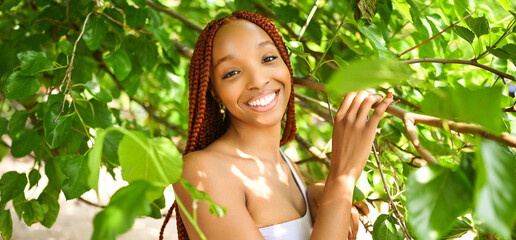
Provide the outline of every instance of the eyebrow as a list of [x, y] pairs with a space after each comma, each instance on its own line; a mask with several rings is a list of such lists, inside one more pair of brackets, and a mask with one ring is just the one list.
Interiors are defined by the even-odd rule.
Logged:
[[[227, 55], [217, 60], [213, 66], [213, 70], [214, 69], [220, 64], [225, 61], [234, 59], [234, 56], [230, 54]], [[267, 40], [262, 42], [261, 41], [258, 45], [257, 43], [257, 48], [261, 48], [265, 46], [270, 45], [275, 46], [275, 44], [271, 41]]]

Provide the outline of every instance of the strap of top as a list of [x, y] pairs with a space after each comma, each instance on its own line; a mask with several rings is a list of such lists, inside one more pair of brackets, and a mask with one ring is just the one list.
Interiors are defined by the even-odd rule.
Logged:
[[289, 161], [286, 155], [280, 149], [280, 152], [284, 159], [287, 163], [297, 184], [301, 191], [307, 205], [308, 205], [308, 201], [306, 193], [306, 189], [304, 184], [302, 180], [301, 180], [291, 162], [292, 161]]

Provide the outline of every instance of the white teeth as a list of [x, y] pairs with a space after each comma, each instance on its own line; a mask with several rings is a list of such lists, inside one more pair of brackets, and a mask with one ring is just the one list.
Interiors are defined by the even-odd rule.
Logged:
[[253, 101], [248, 103], [249, 106], [254, 106], [252, 107], [259, 106], [265, 106], [271, 103], [272, 101], [276, 96], [276, 92], [271, 93], [273, 94], [268, 95], [263, 98], [256, 100]]

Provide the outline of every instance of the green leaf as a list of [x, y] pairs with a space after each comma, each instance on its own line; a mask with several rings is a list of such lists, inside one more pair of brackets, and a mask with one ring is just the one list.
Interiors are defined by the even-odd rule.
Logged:
[[62, 172], [60, 167], [59, 160], [58, 158], [50, 158], [45, 161], [45, 174], [48, 178], [49, 179], [47, 187], [44, 190], [52, 193], [55, 192], [59, 193], [61, 191], [62, 185], [66, 177]]
[[210, 207], [209, 212], [211, 213], [209, 214], [214, 214], [218, 217], [222, 217], [223, 216], [227, 213], [227, 209], [224, 207], [214, 202], [213, 201], [209, 195], [205, 192], [197, 189], [190, 183], [184, 179], [181, 178], [180, 181], [182, 185], [189, 193], [195, 202], [196, 201], [203, 201], [207, 203]]
[[59, 48], [62, 53], [68, 56], [71, 56], [73, 49], [73, 45], [67, 40], [63, 39], [58, 42], [58, 44]]
[[470, 30], [464, 27], [460, 26], [455, 26], [453, 29], [454, 32], [460, 37], [467, 41], [471, 44], [472, 44], [475, 37], [475, 34]]
[[25, 51], [17, 54], [18, 59], [21, 61], [21, 69], [20, 74], [24, 76], [29, 76], [33, 75], [38, 72], [45, 69], [49, 69], [53, 68], [52, 59], [48, 58], [44, 51], [39, 52], [33, 51]]
[[112, 97], [108, 91], [99, 84], [96, 78], [93, 78], [93, 79], [85, 84], [85, 86], [88, 91], [88, 92], [92, 94], [94, 98], [101, 102], [107, 103], [112, 101]]
[[353, 203], [354, 203], [364, 200], [366, 197], [362, 191], [358, 188], [355, 185], [353, 193]]
[[23, 212], [22, 216], [24, 221], [27, 225], [27, 226], [31, 226], [33, 223], [40, 222], [44, 219], [45, 215], [48, 210], [47, 206], [43, 204], [41, 204], [35, 199], [33, 199], [23, 204]]
[[100, 169], [101, 164], [102, 152], [103, 145], [106, 133], [107, 132], [101, 129], [96, 129], [96, 133], [95, 142], [88, 155], [88, 166], [89, 172], [87, 180], [87, 184], [98, 193], [98, 185]]
[[122, 132], [116, 131], [109, 131], [106, 136], [105, 138], [102, 155], [103, 155], [104, 159], [117, 166], [120, 165], [118, 157], [118, 147], [124, 136]]
[[122, 167], [122, 176], [124, 180], [131, 182], [138, 180], [145, 180], [151, 183], [155, 183], [164, 187], [176, 182], [180, 178], [182, 170], [182, 157], [173, 143], [167, 138], [162, 137], [149, 139], [143, 133], [135, 131], [129, 131], [124, 137], [120, 143], [118, 149], [118, 155], [120, 163]]
[[24, 194], [24, 190], [27, 183], [26, 173], [19, 173], [15, 171], [10, 171], [3, 174], [0, 180], [0, 204], [4, 204], [8, 202], [8, 201], [17, 197]]
[[63, 143], [66, 139], [70, 130], [72, 121], [70, 115], [68, 115], [64, 111], [58, 118], [58, 116], [62, 108], [58, 106], [54, 106], [51, 110], [46, 113], [44, 117], [44, 121], [45, 139], [50, 148], [53, 149], [57, 147]]
[[136, 181], [131, 183], [127, 186], [118, 190], [112, 197], [108, 206], [96, 215], [93, 222], [94, 226], [93, 234], [91, 239], [113, 240], [121, 234], [128, 231], [132, 226], [136, 217], [148, 215], [151, 211], [150, 203], [153, 199], [148, 196], [153, 196], [160, 192], [160, 188], [152, 185], [144, 181]]
[[94, 15], [90, 16], [90, 18], [87, 24], [82, 38], [88, 48], [89, 49], [93, 51], [98, 49], [100, 46], [106, 35], [107, 29], [106, 23], [105, 22], [104, 17], [100, 16], [94, 14]]
[[55, 193], [51, 193], [45, 189], [40, 195], [38, 198], [38, 202], [43, 205], [45, 205], [48, 207], [48, 211], [45, 213], [44, 218], [41, 222], [42, 225], [48, 228], [52, 227], [52, 226], [55, 222], [57, 219], [59, 213], [60, 207], [60, 205], [58, 201], [59, 199], [59, 193], [57, 190]]
[[[359, 44], [352, 40], [351, 37], [348, 36], [343, 34], [339, 34], [339, 35], [343, 41], [349, 48], [351, 50], [357, 54], [362, 55], [364, 54], [363, 50], [361, 49]], [[335, 56], [336, 60], [338, 56]], [[340, 67], [340, 64], [339, 65]], [[342, 66], [341, 67], [342, 69]]]
[[30, 76], [23, 76], [18, 70], [9, 76], [6, 83], [5, 89], [6, 91], [4, 96], [8, 99], [18, 99], [36, 93], [40, 88], [40, 83], [36, 77]]
[[3, 10], [9, 10], [15, 6], [16, 6], [21, 2], [17, 0], [4, 0], [2, 4], [0, 5], [0, 9]]
[[471, 184], [460, 170], [455, 171], [436, 165], [428, 165], [417, 170], [410, 175], [406, 188], [407, 208], [410, 225], [416, 237], [423, 239], [437, 239], [448, 232], [456, 221], [457, 217], [461, 215], [471, 207], [472, 188]]
[[383, 38], [380, 30], [374, 23], [367, 26], [365, 25], [363, 21], [361, 21], [358, 26], [358, 30], [368, 38], [371, 42], [373, 47], [378, 54], [379, 57], [383, 58], [392, 56], [391, 52], [387, 49], [385, 41]]
[[10, 239], [12, 236], [13, 226], [11, 214], [9, 209], [5, 210], [4, 209], [0, 209], [0, 232], [3, 239]]
[[40, 143], [39, 138], [40, 140], [40, 137], [36, 131], [32, 130], [25, 129], [20, 132], [20, 133], [13, 141], [11, 147], [11, 152], [12, 156], [16, 158], [20, 158], [27, 155], [31, 152], [39, 147]]
[[114, 119], [112, 114], [105, 103], [103, 103], [99, 102], [94, 99], [91, 99], [90, 102], [93, 108], [95, 121], [95, 126], [97, 127], [106, 128], [113, 125]]
[[[0, 117], [0, 137], [5, 133], [7, 132], [7, 126], [9, 122], [8, 120], [2, 117]], [[12, 115], [11, 118], [12, 120]]]
[[511, 0], [497, 0], [500, 5], [505, 9], [503, 10], [510, 11], [511, 9], [510, 5], [509, 5]]
[[447, 119], [465, 122], [471, 122], [479, 124], [483, 126], [493, 133], [498, 133], [502, 130], [503, 124], [500, 118], [502, 113], [501, 104], [502, 90], [500, 87], [468, 88], [458, 86], [455, 88], [449, 87], [437, 88], [425, 95], [421, 105], [421, 110], [425, 113], [430, 115]]
[[16, 138], [23, 129], [24, 131], [28, 118], [28, 112], [24, 110], [14, 112], [9, 122], [9, 134], [11, 138]]
[[67, 178], [64, 181], [62, 189], [65, 196], [67, 200], [74, 199], [80, 197], [84, 193], [90, 189], [87, 183], [87, 178], [89, 174], [88, 163], [87, 159], [83, 156], [79, 155], [68, 155], [59, 157], [60, 166], [61, 170]]
[[149, 40], [145, 39], [140, 39], [139, 44], [140, 44], [137, 49], [134, 49], [134, 53], [138, 62], [143, 68], [147, 72], [151, 72], [154, 67], [157, 63], [158, 59], [158, 55], [157, 48], [155, 43]]
[[8, 151], [8, 148], [3, 145], [0, 145], [0, 163], [2, 160], [6, 155]]
[[516, 220], [516, 160], [516, 156], [505, 146], [503, 146], [491, 140], [484, 139], [478, 147], [475, 163], [477, 171], [477, 175], [475, 183], [474, 200], [475, 204], [474, 211], [474, 217], [480, 224], [484, 224], [491, 232], [500, 234], [504, 239], [509, 239], [510, 234]]
[[41, 175], [38, 169], [34, 169], [34, 167], [29, 173], [29, 189], [36, 185], [39, 181], [41, 179]]
[[393, 0], [394, 3], [396, 7], [403, 15], [404, 16], [411, 22], [412, 22], [412, 17], [411, 17], [409, 5], [408, 6], [407, 0]]
[[457, 239], [471, 230], [472, 230], [472, 226], [465, 221], [461, 220], [458, 220], [454, 226], [452, 228], [446, 235], [441, 238], [444, 239]]
[[479, 37], [483, 35], [489, 34], [489, 30], [490, 28], [488, 20], [485, 16], [484, 16], [476, 18], [472, 17], [467, 18], [465, 21], [468, 26], [474, 33], [477, 37]]
[[[326, 87], [330, 94], [338, 95], [345, 94], [349, 92], [361, 90], [369, 88], [373, 88], [385, 83], [395, 84], [409, 79], [412, 73], [412, 71], [408, 65], [395, 60], [385, 59], [367, 59], [369, 60], [356, 61], [333, 74]], [[373, 68], [370, 66], [376, 66]]]
[[161, 26], [157, 27], [149, 25], [146, 25], [146, 29], [147, 29], [152, 32], [154, 36], [158, 41], [164, 50], [167, 51], [172, 47], [172, 43], [169, 38], [170, 34]]
[[398, 234], [398, 230], [396, 228], [396, 220], [394, 217], [384, 214], [380, 214], [382, 215], [379, 215], [375, 222], [373, 226], [373, 230], [372, 235], [373, 240], [400, 240], [404, 239], [404, 234], [400, 235]]
[[132, 68], [130, 59], [128, 55], [124, 49], [118, 49], [117, 51], [111, 52], [103, 58], [106, 64], [106, 65], [110, 67], [119, 81], [121, 81], [125, 79], [131, 71], [131, 67]]
[[285, 43], [288, 49], [293, 53], [301, 57], [307, 57], [310, 55], [306, 53], [305, 53], [303, 44], [301, 42], [297, 41], [287, 41]]

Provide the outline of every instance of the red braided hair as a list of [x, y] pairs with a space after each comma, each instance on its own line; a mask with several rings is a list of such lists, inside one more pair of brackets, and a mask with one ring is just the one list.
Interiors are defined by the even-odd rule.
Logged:
[[[234, 19], [243, 19], [252, 22], [264, 30], [273, 41], [288, 69], [291, 77], [291, 92], [287, 106], [286, 112], [286, 122], [280, 144], [281, 146], [286, 144], [294, 138], [296, 130], [294, 103], [293, 74], [286, 46], [279, 32], [274, 23], [267, 18], [254, 13], [242, 11], [237, 11], [230, 15], [230, 16], [215, 20], [209, 23], [201, 33], [196, 44], [190, 64], [189, 71], [189, 84], [190, 88], [189, 97], [189, 118], [188, 137], [184, 155], [190, 152], [203, 149], [220, 137], [227, 130], [227, 121], [220, 112], [220, 108], [218, 104], [209, 92], [210, 72], [212, 61], [213, 40], [218, 29], [226, 23]], [[182, 220], [178, 211], [177, 203], [174, 203], [167, 213], [161, 229], [159, 239], [162, 240], [165, 228], [172, 214], [173, 209], [176, 209], [176, 221], [178, 236], [178, 240], [188, 240], [189, 238]]]

